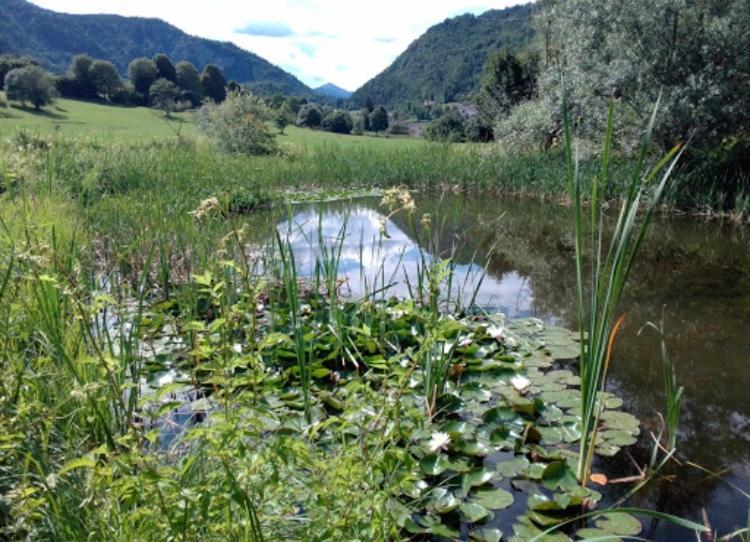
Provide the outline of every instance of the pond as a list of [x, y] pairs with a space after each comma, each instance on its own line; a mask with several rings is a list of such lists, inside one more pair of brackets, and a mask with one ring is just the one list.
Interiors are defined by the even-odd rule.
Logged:
[[[750, 269], [749, 232], [741, 228], [672, 217], [657, 220], [633, 270], [621, 309], [628, 317], [617, 342], [607, 387], [625, 400], [625, 409], [642, 420], [644, 430], [636, 446], [608, 461], [598, 467], [615, 477], [638, 474], [636, 466], [646, 464], [653, 442], [647, 433], [660, 429], [659, 412], [664, 412], [659, 339], [644, 323], [664, 319], [669, 352], [674, 361], [680, 384], [685, 387], [678, 445], [680, 458], [720, 474], [723, 481], [687, 464], [674, 472], [676, 478], [655, 483], [639, 493], [633, 504], [701, 521], [701, 509], [706, 509], [711, 526], [723, 535], [747, 524], [748, 500], [730, 484], [747, 491], [750, 486], [750, 373]], [[318, 235], [334, 240], [346, 225], [341, 247], [342, 292], [356, 298], [374, 290], [385, 296], [409, 294], [421, 263], [420, 241], [426, 237], [419, 217], [429, 212], [433, 230], [441, 231], [439, 245], [422, 248], [443, 257], [453, 255], [454, 279], [448, 301], [466, 306], [472, 303], [514, 317], [536, 317], [551, 324], [575, 329], [575, 268], [569, 209], [558, 204], [490, 196], [416, 195], [417, 209], [411, 221], [403, 212], [387, 219], [387, 238], [380, 234], [387, 213], [374, 198], [294, 206], [287, 214], [272, 210], [255, 217], [259, 237], [275, 235], [272, 224], [290, 237], [299, 268], [312, 272]], [[686, 533], [665, 523], [647, 525], [643, 535], [658, 540], [676, 540]], [[610, 501], [627, 488], [610, 485], [608, 497]]]

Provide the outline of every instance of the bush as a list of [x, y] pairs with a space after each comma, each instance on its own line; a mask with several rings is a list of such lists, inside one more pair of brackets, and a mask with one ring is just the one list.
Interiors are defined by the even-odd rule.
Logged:
[[453, 110], [450, 110], [438, 119], [431, 122], [428, 126], [426, 132], [427, 139], [434, 141], [447, 142], [463, 142], [466, 138], [464, 123], [462, 118], [459, 113]]
[[298, 126], [313, 128], [317, 128], [320, 127], [323, 119], [322, 111], [316, 106], [312, 104], [306, 104], [300, 108], [297, 122]]
[[410, 133], [409, 127], [406, 123], [402, 122], [394, 122], [389, 129], [389, 133], [393, 135], [409, 135]]
[[49, 104], [53, 101], [56, 95], [56, 91], [54, 79], [48, 72], [37, 66], [31, 66], [15, 69], [8, 72], [5, 78], [5, 88], [7, 99], [20, 102], [22, 105], [29, 101], [36, 109]]
[[555, 140], [559, 138], [559, 133], [560, 122], [551, 105], [541, 100], [522, 102], [512, 110], [510, 115], [499, 121], [494, 128], [495, 139], [504, 144], [528, 150], [547, 149], [555, 145]]
[[386, 110], [383, 106], [379, 106], [369, 115], [369, 127], [371, 131], [378, 132], [387, 130], [389, 126], [388, 114]]
[[222, 151], [254, 155], [269, 154], [277, 150], [273, 134], [270, 131], [266, 122], [269, 116], [266, 106], [260, 99], [249, 93], [230, 93], [220, 105], [209, 101], [196, 113], [196, 122], [198, 129], [216, 145]]
[[486, 125], [480, 118], [474, 117], [466, 123], [465, 131], [467, 140], [473, 142], [488, 142], [494, 140], [494, 132], [491, 126]]
[[344, 111], [333, 111], [325, 116], [322, 123], [323, 128], [327, 131], [335, 133], [350, 134], [353, 127], [353, 121], [351, 115]]

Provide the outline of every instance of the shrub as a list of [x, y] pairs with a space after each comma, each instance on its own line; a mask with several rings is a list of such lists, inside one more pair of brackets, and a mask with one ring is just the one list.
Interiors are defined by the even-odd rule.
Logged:
[[249, 93], [230, 93], [220, 105], [209, 101], [196, 113], [196, 122], [199, 130], [215, 144], [219, 149], [225, 152], [233, 152], [252, 155], [269, 154], [276, 150], [275, 140], [266, 123], [269, 115], [265, 105], [260, 99]]
[[463, 120], [459, 113], [453, 110], [449, 110], [444, 115], [430, 123], [427, 128], [426, 133], [427, 139], [434, 141], [449, 142], [460, 142], [465, 141], [466, 135]]
[[29, 102], [37, 109], [45, 105], [52, 103], [56, 95], [55, 82], [51, 75], [40, 67], [34, 65], [12, 70], [5, 76], [5, 87], [6, 95], [9, 100], [17, 101], [23, 104]]
[[333, 111], [325, 116], [322, 123], [323, 128], [327, 131], [335, 133], [350, 134], [353, 127], [353, 121], [351, 115], [344, 111]]
[[489, 126], [478, 117], [474, 117], [466, 123], [465, 131], [467, 140], [473, 142], [488, 142], [494, 140], [494, 132], [491, 126]]
[[172, 82], [164, 78], [160, 78], [153, 83], [149, 90], [149, 99], [152, 107], [162, 110], [168, 115], [172, 112], [178, 109], [177, 105], [181, 94], [179, 88]]
[[297, 123], [300, 126], [312, 128], [317, 128], [321, 126], [323, 115], [321, 109], [312, 104], [306, 104], [300, 108]]
[[389, 123], [388, 114], [386, 110], [383, 106], [379, 106], [370, 114], [369, 119], [370, 130], [376, 132], [384, 131], [388, 129]]
[[494, 128], [495, 139], [504, 144], [515, 146], [526, 149], [547, 149], [553, 146], [559, 135], [560, 120], [557, 115], [552, 113], [553, 109], [550, 105], [541, 100], [524, 102], [515, 107], [509, 116], [504, 118], [497, 123]]
[[393, 135], [409, 135], [410, 133], [409, 127], [406, 123], [402, 122], [394, 122], [389, 129], [389, 133]]

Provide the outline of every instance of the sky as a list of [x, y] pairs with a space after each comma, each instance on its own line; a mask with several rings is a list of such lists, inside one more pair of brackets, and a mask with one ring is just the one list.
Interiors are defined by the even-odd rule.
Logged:
[[36, 4], [49, 9], [71, 13], [111, 13], [129, 16], [158, 17], [193, 35], [230, 42], [257, 54], [293, 74], [312, 88], [330, 82], [352, 91], [382, 71], [415, 39], [431, 26], [451, 17], [465, 13], [479, 14], [489, 9], [501, 8], [525, 2], [521, 0], [384, 0], [365, 2], [358, 0], [212, 0], [208, 2], [187, 2], [182, 0], [31, 0]]

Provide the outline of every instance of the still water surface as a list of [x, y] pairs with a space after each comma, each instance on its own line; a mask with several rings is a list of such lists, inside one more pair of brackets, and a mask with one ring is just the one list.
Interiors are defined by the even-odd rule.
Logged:
[[[679, 446], [680, 458], [722, 474], [725, 481], [750, 491], [750, 241], [750, 231], [741, 228], [673, 218], [657, 221], [633, 271], [621, 308], [628, 318], [617, 344], [607, 388], [624, 398], [627, 409], [642, 420], [644, 430], [639, 444], [630, 450], [632, 461], [624, 452], [599, 467], [613, 477], [637, 474], [634, 462], [644, 465], [652, 444], [647, 432], [658, 431], [663, 404], [659, 341], [653, 330], [641, 329], [646, 322], [664, 318], [668, 346], [681, 385], [685, 387]], [[575, 267], [569, 208], [542, 202], [485, 196], [417, 196], [417, 210], [412, 221], [403, 212], [388, 220], [388, 239], [380, 236], [380, 224], [387, 213], [375, 198], [298, 206], [288, 215], [265, 216], [292, 240], [298, 266], [309, 271], [315, 263], [320, 234], [330, 243], [347, 225], [341, 251], [341, 272], [347, 279], [342, 289], [353, 297], [388, 286], [387, 295], [407, 295], [414, 286], [421, 246], [426, 250], [426, 234], [418, 217], [430, 212], [433, 231], [441, 231], [438, 251], [426, 257], [453, 255], [455, 266], [451, 300], [467, 304], [471, 301], [513, 317], [531, 316], [575, 330]], [[689, 466], [675, 471], [676, 479], [655, 484], [641, 492], [633, 503], [701, 521], [701, 510], [705, 507], [712, 527], [723, 535], [747, 524], [750, 501], [730, 485]], [[681, 540], [690, 534], [665, 524], [647, 524], [646, 536], [658, 540]], [[610, 499], [626, 488], [611, 488]]]

